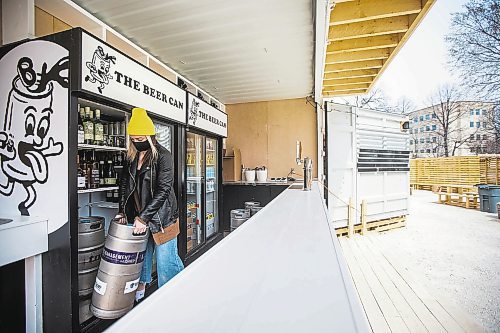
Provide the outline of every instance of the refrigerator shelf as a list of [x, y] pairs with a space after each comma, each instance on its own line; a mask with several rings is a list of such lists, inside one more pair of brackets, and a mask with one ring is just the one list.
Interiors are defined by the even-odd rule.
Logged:
[[115, 186], [111, 187], [103, 187], [95, 189], [92, 189], [78, 190], [78, 194], [90, 193], [99, 192], [115, 190], [119, 189], [119, 187], [118, 186]]
[[99, 201], [97, 202], [92, 202], [88, 203], [88, 206], [94, 208], [94, 207], [103, 208], [113, 209], [117, 209], [119, 208], [119, 204], [118, 203], [103, 201]]
[[128, 149], [120, 147], [103, 146], [97, 145], [79, 144], [78, 147], [79, 150], [89, 150], [94, 149], [94, 150], [113, 151], [125, 151]]

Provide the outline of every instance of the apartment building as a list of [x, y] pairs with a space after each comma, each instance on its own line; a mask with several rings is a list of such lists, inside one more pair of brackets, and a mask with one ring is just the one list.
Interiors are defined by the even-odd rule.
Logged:
[[435, 105], [409, 113], [410, 127], [410, 148], [412, 152], [412, 157], [441, 157], [446, 155], [444, 142], [445, 132], [443, 129], [448, 124], [448, 156], [462, 156], [482, 154], [487, 152], [488, 141], [492, 139], [488, 133], [490, 128], [491, 114], [494, 104], [485, 102], [480, 102], [460, 101], [448, 106], [447, 110], [439, 105]]

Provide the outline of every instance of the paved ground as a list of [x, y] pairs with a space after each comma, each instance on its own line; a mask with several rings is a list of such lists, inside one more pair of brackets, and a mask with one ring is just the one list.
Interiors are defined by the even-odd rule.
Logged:
[[406, 269], [418, 279], [420, 283], [449, 300], [468, 313], [489, 332], [500, 332], [500, 220], [493, 214], [435, 203], [437, 196], [428, 191], [415, 191], [410, 200], [410, 212], [406, 228], [388, 231], [377, 235], [382, 250], [397, 253]]

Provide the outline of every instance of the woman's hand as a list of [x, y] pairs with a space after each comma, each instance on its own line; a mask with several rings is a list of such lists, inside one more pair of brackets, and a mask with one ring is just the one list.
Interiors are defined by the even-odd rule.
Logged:
[[141, 234], [146, 232], [147, 226], [139, 217], [136, 217], [134, 221], [134, 229], [133, 233], [136, 234]]
[[127, 223], [125, 219], [124, 214], [120, 213], [116, 215], [114, 219], [115, 219], [115, 221], [119, 224], [125, 224]]

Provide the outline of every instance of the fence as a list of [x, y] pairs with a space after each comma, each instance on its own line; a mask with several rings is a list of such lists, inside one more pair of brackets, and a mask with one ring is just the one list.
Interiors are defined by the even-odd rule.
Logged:
[[410, 184], [415, 188], [420, 188], [429, 189], [433, 186], [449, 185], [453, 185], [500, 184], [500, 155], [485, 155], [481, 156], [463, 156], [432, 158], [421, 158], [410, 160]]

